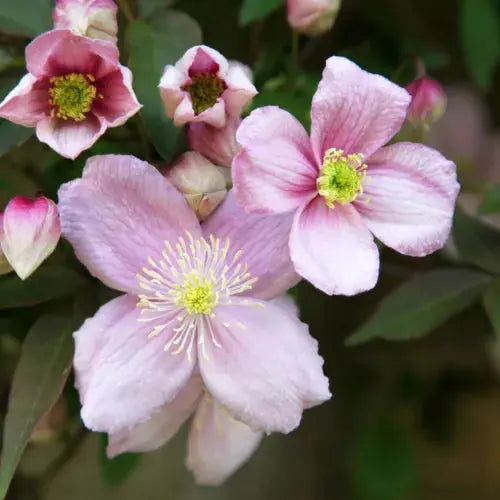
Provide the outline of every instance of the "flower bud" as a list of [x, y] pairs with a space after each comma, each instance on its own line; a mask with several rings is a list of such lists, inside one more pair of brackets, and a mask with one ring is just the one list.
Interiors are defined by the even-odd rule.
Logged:
[[341, 4], [341, 0], [287, 0], [288, 17], [288, 21], [294, 30], [312, 36], [316, 36], [329, 31], [332, 27], [338, 14]]
[[407, 116], [410, 123], [415, 126], [428, 126], [441, 118], [444, 113], [446, 106], [446, 96], [441, 83], [426, 76], [423, 76], [410, 83], [406, 88], [412, 97], [411, 103], [409, 107]]
[[9, 202], [0, 220], [0, 245], [6, 259], [21, 279], [25, 279], [30, 276], [45, 259], [53, 252], [60, 238], [61, 230], [56, 203], [42, 196], [35, 199], [17, 196]]
[[235, 155], [240, 151], [240, 147], [236, 140], [236, 132], [241, 122], [241, 119], [228, 119], [225, 126], [221, 128], [216, 128], [204, 123], [193, 123], [189, 124], [187, 133], [189, 145], [192, 149], [200, 153], [217, 165], [227, 167], [231, 167], [232, 161]]
[[117, 22], [117, 7], [113, 0], [57, 0], [55, 9], [53, 11], [54, 28], [70, 29], [77, 34], [99, 39], [107, 40], [116, 43], [118, 27]]
[[188, 203], [196, 213], [200, 220], [206, 219], [218, 206], [224, 199], [227, 193], [225, 176], [222, 170], [228, 170], [222, 167], [220, 169], [196, 151], [189, 151], [180, 156], [178, 159], [166, 173], [166, 177], [183, 193]]

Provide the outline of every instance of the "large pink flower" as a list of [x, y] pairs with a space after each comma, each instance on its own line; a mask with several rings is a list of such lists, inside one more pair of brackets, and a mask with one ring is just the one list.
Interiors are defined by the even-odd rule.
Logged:
[[233, 162], [233, 180], [237, 198], [246, 210], [270, 213], [295, 213], [290, 240], [290, 252], [296, 271], [326, 293], [352, 295], [373, 287], [378, 279], [379, 255], [372, 233], [385, 244], [406, 255], [424, 256], [442, 247], [448, 238], [458, 189], [455, 165], [436, 151], [420, 144], [401, 143], [383, 147], [401, 127], [411, 98], [406, 91], [382, 77], [365, 72], [347, 59], [332, 56], [327, 62], [322, 80], [313, 99], [311, 138], [293, 116], [277, 107], [266, 107], [254, 111], [239, 127], [236, 138], [243, 148]]
[[288, 255], [287, 242], [291, 225], [291, 216], [246, 215], [229, 194], [219, 209], [201, 226], [181, 194], [153, 167], [133, 157], [109, 155], [89, 159], [82, 178], [63, 185], [59, 192], [59, 205], [63, 234], [72, 244], [77, 256], [92, 274], [108, 285], [126, 293], [104, 306], [75, 333], [76, 348], [74, 362], [82, 405], [82, 417], [88, 428], [113, 434], [149, 420], [155, 411], [174, 400], [195, 373], [199, 373], [210, 395], [235, 418], [257, 430], [289, 432], [299, 424], [303, 410], [329, 398], [328, 382], [322, 372], [322, 359], [317, 352], [317, 344], [291, 309], [280, 307], [268, 300], [282, 293], [298, 280]]
[[132, 89], [132, 75], [129, 69], [119, 64], [117, 48], [113, 43], [78, 35], [69, 30], [54, 30], [38, 36], [26, 49], [27, 73], [0, 105], [0, 116], [20, 125], [35, 127], [38, 139], [47, 144], [63, 156], [73, 159], [86, 149], [92, 146], [108, 127], [115, 127], [123, 124], [141, 108]]

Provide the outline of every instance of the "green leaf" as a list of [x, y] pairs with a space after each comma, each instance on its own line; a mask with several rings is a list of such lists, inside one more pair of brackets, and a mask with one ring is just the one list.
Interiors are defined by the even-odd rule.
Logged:
[[355, 444], [355, 452], [352, 473], [354, 486], [357, 491], [357, 498], [361, 500], [398, 500], [409, 498], [409, 494], [416, 488], [418, 482], [417, 467], [412, 444], [408, 436], [393, 426], [386, 424], [379, 424], [363, 429], [358, 435]]
[[497, 336], [500, 336], [500, 278], [492, 282], [490, 286], [487, 289], [483, 296], [483, 304], [487, 314], [492, 324], [494, 331]]
[[489, 89], [491, 85], [495, 68], [500, 59], [500, 22], [498, 13], [490, 0], [462, 0], [459, 17], [461, 38], [465, 54], [465, 61], [469, 72], [479, 86], [485, 89]]
[[174, 11], [167, 11], [155, 16], [154, 25], [150, 25], [144, 21], [136, 21], [130, 25], [131, 57], [131, 68], [134, 74], [134, 86], [139, 100], [143, 105], [141, 115], [144, 120], [149, 137], [159, 154], [167, 161], [171, 160], [177, 150], [181, 132], [166, 115], [160, 97], [158, 86], [164, 66], [168, 64], [174, 64], [184, 53], [188, 48], [201, 43], [201, 32], [197, 22], [185, 14]]
[[346, 345], [356, 345], [375, 338], [383, 338], [387, 340], [406, 340], [420, 337], [426, 334], [449, 318], [470, 305], [477, 299], [490, 281], [489, 277], [481, 272], [464, 269], [437, 269], [414, 277], [397, 288], [383, 299], [373, 315], [356, 331], [346, 341]]
[[24, 281], [20, 279], [15, 275], [9, 275], [0, 280], [0, 309], [31, 306], [70, 295], [86, 284], [87, 280], [73, 270], [59, 266], [44, 266], [36, 271], [31, 277]]
[[285, 0], [244, 0], [240, 12], [239, 20], [241, 25], [246, 25], [256, 20], [263, 18], [285, 3]]
[[475, 265], [489, 272], [496, 274], [500, 274], [500, 233], [495, 229], [484, 224], [478, 220], [468, 216], [460, 212], [456, 212], [453, 230], [453, 238], [459, 254], [462, 259]]
[[152, 15], [156, 11], [162, 8], [168, 7], [174, 3], [174, 0], [139, 0], [139, 10], [141, 17], [148, 17]]
[[489, 188], [485, 193], [483, 201], [478, 210], [479, 214], [484, 214], [495, 213], [500, 212], [500, 186], [495, 186]]
[[107, 437], [106, 433], [101, 435], [100, 458], [100, 463], [101, 475], [105, 483], [116, 485], [123, 483], [135, 469], [139, 463], [140, 454], [130, 453], [124, 453], [112, 459], [108, 459], [106, 455]]
[[22, 145], [27, 139], [33, 135], [35, 129], [18, 125], [15, 124], [6, 120], [0, 120], [0, 157], [9, 151], [14, 147]]
[[68, 318], [49, 315], [39, 318], [27, 334], [13, 379], [4, 426], [0, 473], [0, 498], [4, 498], [19, 461], [34, 428], [39, 419], [53, 406], [61, 392], [71, 367], [71, 363], [73, 347], [72, 336], [72, 321]]
[[25, 35], [29, 37], [37, 35], [52, 28], [52, 20], [51, 15], [53, 4], [53, 0], [2, 0], [0, 3], [0, 31], [9, 33]]

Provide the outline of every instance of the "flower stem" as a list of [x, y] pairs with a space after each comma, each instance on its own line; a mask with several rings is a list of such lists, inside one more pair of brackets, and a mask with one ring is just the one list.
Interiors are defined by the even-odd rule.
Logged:
[[127, 1], [128, 0], [117, 0], [119, 7], [126, 19], [128, 23], [132, 23], [133, 22], [135, 18], [133, 13]]

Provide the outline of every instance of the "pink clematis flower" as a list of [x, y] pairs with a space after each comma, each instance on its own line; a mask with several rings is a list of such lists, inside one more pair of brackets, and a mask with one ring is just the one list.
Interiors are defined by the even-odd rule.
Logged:
[[78, 258], [92, 274], [109, 286], [126, 293], [104, 306], [75, 333], [76, 348], [74, 362], [84, 422], [90, 429], [116, 434], [148, 421], [165, 405], [174, 402], [195, 374], [199, 374], [210, 396], [234, 418], [255, 430], [289, 432], [299, 424], [303, 410], [329, 399], [328, 381], [322, 372], [323, 359], [317, 354], [317, 344], [292, 309], [281, 307], [270, 301], [298, 281], [286, 249], [292, 216], [246, 215], [230, 194], [216, 212], [201, 225], [181, 194], [153, 167], [133, 157], [111, 155], [90, 158], [81, 178], [63, 185], [58, 193], [63, 235], [71, 242]]
[[427, 128], [442, 117], [445, 111], [446, 105], [446, 96], [443, 87], [439, 81], [423, 76], [410, 83], [406, 88], [412, 98], [408, 111], [407, 117], [411, 124], [415, 126], [423, 126]]
[[190, 48], [175, 66], [170, 65], [166, 66], [159, 85], [161, 95], [167, 116], [173, 119], [176, 126], [182, 126], [189, 122], [204, 122], [215, 127], [224, 127], [227, 117], [238, 118], [257, 92], [247, 73], [240, 63], [229, 63], [225, 57], [215, 50], [203, 45]]
[[312, 36], [316, 36], [326, 32], [332, 28], [341, 6], [341, 0], [287, 0], [288, 21], [292, 28], [299, 32]]
[[132, 89], [132, 75], [129, 69], [120, 65], [118, 59], [118, 49], [112, 43], [77, 35], [69, 30], [53, 30], [38, 37], [26, 47], [27, 73], [0, 105], [0, 116], [20, 125], [35, 127], [38, 139], [47, 144], [62, 156], [74, 159], [84, 150], [91, 147], [107, 128], [121, 125], [139, 110], [140, 106]]
[[365, 72], [347, 59], [332, 56], [327, 62], [322, 80], [313, 99], [311, 138], [292, 115], [276, 107], [266, 107], [254, 111], [239, 127], [236, 138], [243, 148], [233, 162], [233, 180], [237, 199], [247, 210], [271, 213], [295, 213], [290, 240], [290, 252], [297, 272], [326, 293], [352, 295], [372, 288], [378, 279], [379, 255], [372, 234], [388, 246], [406, 255], [424, 256], [442, 247], [448, 237], [458, 190], [455, 165], [436, 151], [420, 144], [400, 143], [383, 147], [402, 126], [410, 99], [406, 91], [382, 77]]
[[106, 40], [116, 43], [118, 30], [117, 15], [118, 7], [112, 0], [57, 0], [55, 9], [53, 11], [54, 28], [59, 29], [70, 29], [78, 34], [87, 36], [93, 38]]

